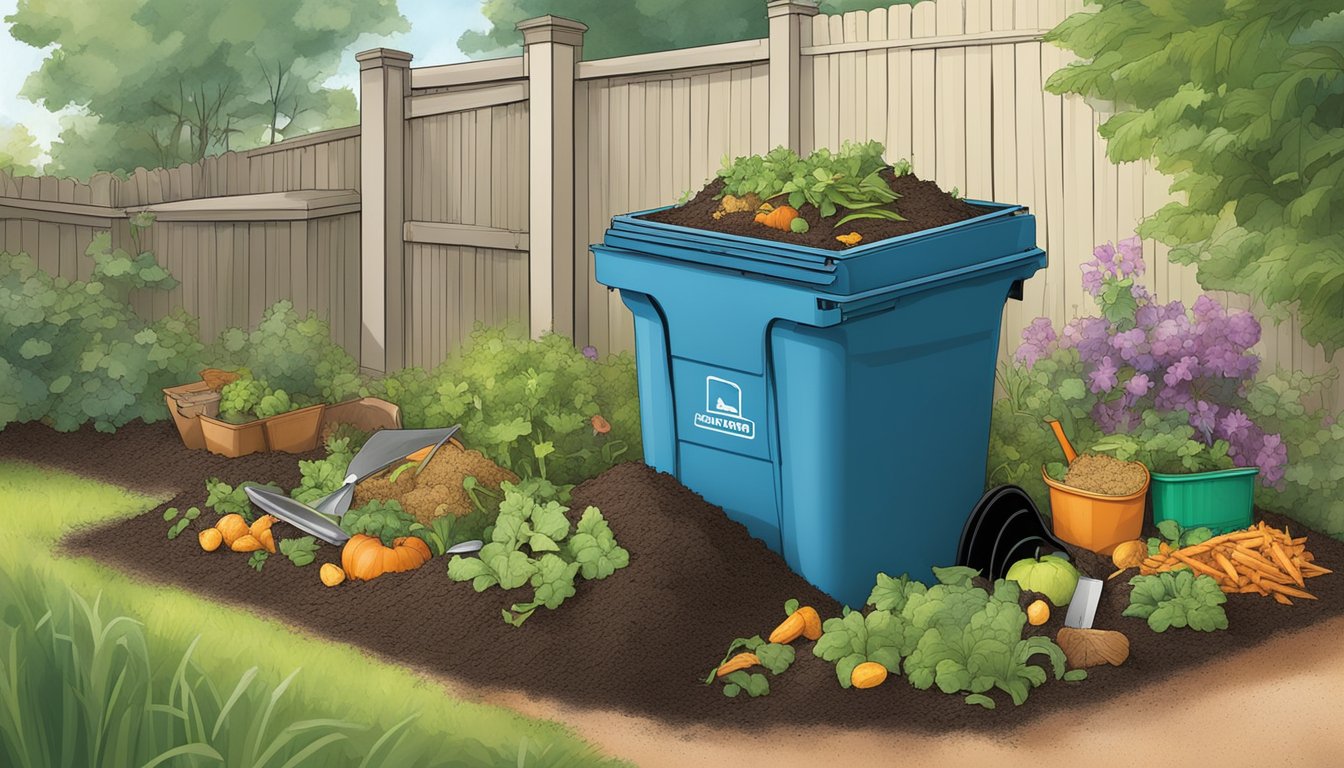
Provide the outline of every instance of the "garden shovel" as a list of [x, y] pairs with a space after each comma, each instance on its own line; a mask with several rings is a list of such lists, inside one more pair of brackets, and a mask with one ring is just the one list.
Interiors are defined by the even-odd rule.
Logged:
[[460, 424], [445, 428], [404, 430], [381, 430], [374, 433], [352, 459], [343, 486], [311, 506], [286, 496], [277, 489], [247, 487], [245, 491], [249, 499], [262, 510], [314, 536], [334, 545], [340, 545], [351, 537], [336, 523], [350, 508], [355, 486], [360, 482], [404, 459], [411, 454], [428, 447], [429, 451], [421, 461], [421, 466], [427, 463], [442, 445], [458, 431]]
[[355, 485], [428, 446], [431, 450], [420, 462], [421, 467], [428, 463], [439, 448], [460, 430], [460, 424], [445, 428], [423, 429], [381, 430], [374, 433], [351, 460], [347, 475], [341, 488], [319, 500], [314, 507], [321, 514], [341, 518], [350, 507]]

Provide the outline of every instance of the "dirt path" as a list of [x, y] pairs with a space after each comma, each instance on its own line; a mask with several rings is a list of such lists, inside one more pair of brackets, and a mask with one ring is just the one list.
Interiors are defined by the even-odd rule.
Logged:
[[1276, 637], [1264, 645], [1174, 676], [1166, 684], [1141, 686], [1121, 699], [1042, 717], [1010, 732], [979, 734], [959, 732], [935, 735], [797, 727], [746, 732], [733, 729], [680, 728], [615, 712], [576, 711], [570, 706], [515, 695], [484, 697], [526, 715], [561, 722], [604, 751], [645, 768], [742, 765], [815, 766], [833, 764], [839, 756], [847, 766], [892, 765], [896, 756], [925, 768], [989, 765], [1002, 768], [1072, 765], [1092, 767], [1150, 765], [1156, 755], [1199, 759], [1185, 764], [1225, 767], [1337, 766], [1344, 752], [1344, 732], [1337, 726], [1344, 707], [1344, 644], [1339, 643], [1344, 617], [1289, 635]]

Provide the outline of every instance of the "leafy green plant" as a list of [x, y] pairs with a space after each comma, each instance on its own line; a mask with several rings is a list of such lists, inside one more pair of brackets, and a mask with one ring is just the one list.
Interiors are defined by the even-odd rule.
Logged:
[[[1031, 689], [1047, 681], [1047, 670], [1031, 662], [1036, 656], [1044, 656], [1056, 680], [1064, 678], [1066, 661], [1063, 651], [1051, 640], [1044, 636], [1021, 637], [1027, 618], [1018, 603], [1020, 592], [1015, 584], [1001, 580], [970, 617], [956, 616], [955, 620], [932, 621], [905, 662], [907, 676], [916, 688], [926, 689], [935, 684], [945, 693], [967, 692], [966, 703], [987, 706], [985, 692], [995, 688], [1009, 694], [1015, 705], [1022, 705]], [[907, 603], [905, 614], [917, 616], [921, 609], [915, 595]], [[961, 606], [971, 605], [971, 601], [962, 601]], [[925, 594], [932, 595], [936, 587]]]
[[[9, 423], [41, 420], [60, 431], [71, 431], [90, 421], [98, 431], [109, 432], [137, 417], [152, 422], [168, 416], [159, 390], [180, 384], [201, 367], [201, 351], [196, 320], [178, 310], [151, 324], [138, 317], [126, 298], [138, 279], [147, 291], [160, 290], [170, 282], [139, 267], [82, 282], [50, 277], [28, 255], [0, 253], [0, 428]], [[87, 253], [91, 257], [102, 255], [110, 240], [97, 237]]]
[[386, 545], [391, 546], [395, 539], [419, 534], [425, 527], [406, 511], [396, 499], [383, 500], [373, 499], [360, 506], [349, 510], [340, 520], [341, 529], [351, 535], [362, 534], [378, 538]]
[[1165, 415], [1150, 411], [1145, 413], [1143, 425], [1132, 433], [1108, 435], [1097, 442], [1092, 450], [1110, 454], [1123, 461], [1140, 461], [1156, 472], [1175, 474], [1195, 473], [1233, 468], [1234, 463], [1228, 454], [1229, 442], [1218, 438], [1211, 446], [1195, 438], [1195, 429], [1187, 423], [1188, 417], [1183, 411]]
[[880, 663], [892, 674], [903, 670], [911, 685], [924, 690], [936, 685], [946, 693], [965, 692], [965, 702], [993, 709], [995, 701], [985, 694], [995, 688], [1004, 691], [1020, 706], [1031, 689], [1047, 681], [1047, 671], [1034, 662], [1043, 655], [1055, 678], [1070, 681], [1085, 679], [1085, 673], [1066, 672], [1063, 651], [1047, 637], [1022, 637], [1027, 618], [1018, 603], [1022, 592], [1016, 583], [1002, 579], [994, 583], [992, 593], [974, 584], [977, 571], [966, 567], [933, 568], [937, 583], [929, 587], [904, 575], [896, 579], [880, 573], [867, 602], [873, 609], [867, 616], [846, 608], [842, 617], [829, 619], [823, 625], [824, 634], [814, 647], [814, 654], [837, 665], [837, 678], [847, 688], [854, 668], [865, 660]]
[[251, 553], [247, 563], [249, 567], [259, 572], [262, 570], [269, 556], [268, 552], [263, 550], [259, 550]]
[[220, 409], [221, 416], [225, 421], [236, 422], [250, 420], [249, 415], [255, 413], [258, 406], [267, 393], [267, 387], [264, 383], [249, 376], [243, 376], [225, 385], [221, 390]]
[[312, 311], [301, 317], [289, 300], [281, 300], [267, 309], [257, 327], [250, 332], [236, 328], [225, 329], [210, 351], [210, 357], [217, 366], [249, 369], [254, 378], [277, 390], [282, 390], [293, 400], [336, 402], [356, 396], [364, 385], [357, 362], [339, 345], [332, 340], [329, 325]]
[[[551, 333], [533, 341], [516, 328], [480, 328], [463, 349], [431, 372], [409, 368], [370, 383], [369, 393], [399, 404], [407, 428], [461, 424], [463, 433], [471, 436], [471, 447], [525, 480], [538, 478], [562, 488], [601, 473], [617, 461], [640, 459], [639, 412], [633, 360], [628, 354], [612, 355], [600, 361], [588, 358], [565, 337]], [[600, 432], [594, 427], [593, 417], [601, 415], [611, 428]]]
[[1129, 582], [1132, 587], [1129, 605], [1121, 615], [1146, 619], [1151, 630], [1161, 633], [1170, 628], [1188, 627], [1198, 631], [1211, 631], [1227, 629], [1227, 618], [1223, 606], [1227, 598], [1215, 580], [1205, 575], [1196, 575], [1188, 569], [1183, 569], [1133, 577]]
[[[718, 678], [718, 669], [739, 652], [753, 652], [774, 677], [782, 674], [792, 665], [796, 657], [794, 647], [787, 644], [769, 643], [758, 635], [750, 638], [736, 638], [730, 643], [722, 661], [710, 670], [705, 680], [705, 685], [712, 685]], [[752, 698], [767, 695], [769, 691], [769, 684], [764, 675], [743, 670], [738, 670], [724, 676], [722, 692], [729, 698], [734, 698], [744, 690]]]
[[567, 541], [572, 528], [565, 507], [553, 499], [542, 503], [506, 483], [502, 486], [505, 494], [487, 542], [477, 557], [454, 556], [449, 562], [448, 575], [455, 581], [471, 581], [475, 590], [481, 592], [493, 586], [512, 591], [530, 583], [534, 591], [533, 600], [516, 603], [500, 612], [506, 622], [518, 627], [539, 608], [555, 609], [575, 593], [575, 578], [581, 574], [585, 580], [605, 578], [628, 564], [629, 553], [618, 545], [597, 507], [586, 508], [579, 522], [577, 535]]
[[249, 521], [255, 518], [255, 512], [245, 492], [245, 488], [249, 483], [242, 483], [235, 487], [225, 483], [216, 478], [212, 478], [206, 481], [207, 498], [204, 504], [221, 516], [234, 513], [240, 514]]
[[286, 557], [297, 567], [302, 567], [310, 564], [315, 561], [318, 545], [313, 535], [281, 540], [278, 545], [279, 552]]
[[1111, 161], [1156, 160], [1156, 169], [1173, 177], [1174, 199], [1145, 222], [1139, 232], [1173, 246], [1170, 260], [1197, 265], [1199, 283], [1207, 289], [1250, 293], [1267, 306], [1294, 307], [1303, 338], [1331, 354], [1344, 344], [1344, 264], [1336, 256], [1344, 250], [1344, 231], [1337, 225], [1344, 207], [1344, 134], [1344, 25], [1339, 21], [1337, 0], [1300, 0], [1290, 3], [1161, 3], [1102, 0], [1086, 12], [1073, 13], [1045, 37], [1081, 59], [1051, 75], [1045, 87], [1054, 94], [1074, 93], [1117, 104], [1116, 112], [1099, 127]]
[[329, 437], [326, 443], [327, 456], [323, 459], [311, 460], [302, 460], [298, 462], [301, 478], [300, 485], [291, 491], [291, 496], [299, 501], [310, 504], [335, 491], [343, 486], [353, 454], [349, 437]]
[[876, 578], [876, 583], [874, 588], [871, 592], [866, 604], [880, 611], [887, 611], [900, 614], [912, 594], [922, 594], [927, 592], [927, 587], [921, 582], [913, 580], [904, 574], [897, 578], [893, 578], [884, 573], [879, 573]]
[[446, 514], [432, 520], [429, 526], [414, 533], [426, 542], [435, 556], [444, 555], [449, 548], [460, 543], [471, 540], [482, 540], [488, 538], [487, 534], [493, 523], [494, 515], [474, 510], [466, 515], [460, 516]]
[[179, 516], [179, 510], [175, 507], [169, 507], [163, 514], [164, 522], [172, 522], [167, 533], [167, 538], [171, 540], [177, 538], [200, 514], [199, 508], [193, 506]]
[[255, 408], [255, 413], [259, 419], [268, 418], [294, 410], [300, 406], [293, 402], [287, 393], [282, 389], [268, 390], [260, 399]]
[[813, 654], [836, 665], [836, 674], [842, 688], [850, 688], [852, 672], [859, 664], [870, 661], [883, 665], [892, 675], [900, 672], [901, 650], [906, 640], [904, 631], [906, 626], [902, 620], [888, 611], [873, 611], [866, 616], [856, 611], [849, 611], [841, 618], [831, 618], [823, 622], [823, 634], [813, 647]]
[[810, 204], [825, 218], [834, 217], [840, 208], [848, 212], [834, 226], [862, 218], [904, 220], [897, 212], [887, 207], [899, 197], [880, 174], [889, 167], [882, 157], [885, 147], [875, 140], [864, 143], [845, 142], [838, 154], [822, 147], [804, 159], [788, 148], [778, 147], [766, 154], [737, 158], [730, 162], [726, 157], [718, 176], [724, 181], [723, 194], [741, 197], [753, 193], [765, 201], [787, 196], [788, 205], [798, 209]]
[[1211, 529], [1205, 526], [1200, 526], [1188, 529], [1184, 528], [1176, 520], [1163, 520], [1156, 525], [1161, 538], [1151, 536], [1147, 540], [1148, 555], [1156, 555], [1160, 550], [1160, 545], [1164, 539], [1171, 549], [1180, 549], [1202, 543], [1212, 538], [1214, 534]]
[[725, 684], [722, 690], [725, 696], [733, 699], [741, 693], [746, 692], [751, 699], [769, 694], [769, 680], [761, 673], [751, 673], [745, 670], [736, 670], [725, 677]]

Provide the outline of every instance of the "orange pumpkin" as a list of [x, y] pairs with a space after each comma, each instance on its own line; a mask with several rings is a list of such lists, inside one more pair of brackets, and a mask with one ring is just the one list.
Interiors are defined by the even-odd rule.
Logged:
[[379, 538], [356, 533], [345, 545], [342, 551], [342, 567], [351, 580], [369, 580], [385, 573], [402, 572], [417, 569], [432, 557], [430, 550], [423, 540], [416, 537], [404, 537], [395, 539], [392, 547], [384, 546]]

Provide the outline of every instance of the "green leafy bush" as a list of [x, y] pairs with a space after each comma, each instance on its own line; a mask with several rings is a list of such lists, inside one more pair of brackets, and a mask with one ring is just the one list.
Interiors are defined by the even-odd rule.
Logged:
[[1149, 626], [1154, 632], [1164, 632], [1168, 629], [1187, 627], [1199, 631], [1211, 631], [1227, 629], [1228, 623], [1223, 605], [1227, 598], [1215, 580], [1206, 575], [1196, 575], [1187, 568], [1157, 574], [1136, 576], [1131, 579], [1130, 604], [1121, 615], [1146, 619]]
[[849, 688], [851, 671], [865, 660], [881, 664], [893, 675], [903, 670], [912, 686], [925, 690], [936, 684], [944, 693], [964, 693], [966, 703], [993, 708], [995, 703], [986, 693], [996, 688], [1008, 694], [1017, 706], [1024, 702], [1030, 690], [1047, 681], [1047, 670], [1033, 662], [1042, 655], [1055, 679], [1082, 680], [1085, 672], [1066, 672], [1063, 649], [1044, 636], [1022, 637], [1027, 618], [1019, 603], [1021, 589], [1012, 581], [996, 580], [992, 593], [972, 582], [978, 571], [965, 567], [933, 568], [938, 583], [928, 587], [903, 575], [895, 579], [881, 573], [866, 603], [875, 608], [867, 615], [846, 608], [842, 617], [829, 619], [823, 624], [824, 633], [813, 648], [814, 655], [836, 664], [839, 684]]
[[163, 288], [173, 283], [156, 268], [129, 269], [122, 275], [110, 265], [126, 260], [138, 263], [119, 250], [109, 254], [110, 240], [100, 236], [89, 246], [89, 257], [104, 257], [105, 277], [85, 282], [50, 277], [28, 255], [0, 254], [0, 428], [9, 423], [41, 420], [60, 431], [72, 431], [89, 421], [100, 431], [109, 432], [134, 419], [157, 421], [167, 416], [160, 390], [180, 383], [200, 368], [202, 346], [197, 339], [197, 322], [179, 310], [151, 324], [136, 315], [125, 298], [132, 287]]
[[449, 563], [448, 574], [455, 581], [471, 581], [477, 593], [496, 585], [507, 591], [520, 588], [530, 583], [534, 591], [533, 600], [516, 603], [500, 612], [506, 622], [518, 627], [540, 607], [555, 609], [575, 593], [575, 580], [580, 574], [586, 580], [603, 579], [629, 564], [629, 553], [618, 545], [610, 528], [596, 507], [586, 507], [574, 536], [570, 537], [571, 527], [566, 508], [556, 501], [539, 502], [506, 482], [501, 486], [505, 494], [486, 544], [477, 557], [454, 556]]
[[1304, 338], [1332, 353], [1344, 344], [1344, 261], [1344, 231], [1339, 226], [1344, 200], [1344, 29], [1338, 0], [1295, 0], [1291, 2], [1142, 2], [1099, 0], [1091, 10], [1070, 15], [1045, 38], [1074, 52], [1081, 60], [1052, 74], [1045, 87], [1053, 93], [1074, 93], [1115, 102], [1118, 111], [1098, 128], [1108, 143], [1108, 156], [1116, 163], [1154, 158], [1158, 170], [1173, 177], [1172, 191], [1182, 193], [1142, 225], [1141, 233], [1173, 246], [1172, 261], [1198, 265], [1198, 282], [1207, 289], [1252, 293], [1267, 306], [1295, 306]]
[[305, 318], [299, 315], [290, 301], [282, 300], [268, 308], [256, 328], [249, 332], [236, 328], [225, 329], [211, 349], [209, 354], [213, 365], [228, 369], [246, 368], [253, 378], [276, 390], [284, 390], [290, 398], [306, 401], [338, 402], [356, 396], [363, 385], [358, 365], [353, 357], [331, 339], [329, 325], [311, 310]]
[[[465, 443], [525, 479], [535, 477], [560, 485], [573, 484], [601, 473], [619, 460], [640, 459], [639, 410], [633, 359], [627, 354], [612, 355], [600, 362], [587, 357], [562, 335], [547, 334], [537, 341], [524, 337], [514, 328], [477, 329], [467, 347], [430, 372], [411, 368], [372, 382], [369, 393], [399, 404], [407, 428], [446, 426], [460, 422]], [[600, 415], [610, 430], [602, 431], [593, 421]]]

